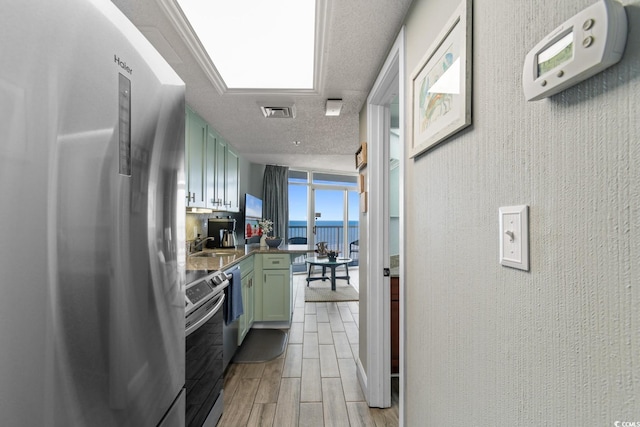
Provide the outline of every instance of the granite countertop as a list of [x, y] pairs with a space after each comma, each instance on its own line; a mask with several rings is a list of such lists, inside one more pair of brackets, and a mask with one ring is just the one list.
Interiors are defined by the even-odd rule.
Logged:
[[258, 243], [248, 245], [238, 246], [234, 249], [224, 249], [220, 248], [208, 249], [188, 255], [186, 261], [186, 271], [201, 270], [206, 271], [225, 270], [254, 254], [274, 253], [297, 254], [302, 254], [310, 252], [314, 252], [315, 248], [307, 245], [282, 245], [277, 248], [261, 248]]

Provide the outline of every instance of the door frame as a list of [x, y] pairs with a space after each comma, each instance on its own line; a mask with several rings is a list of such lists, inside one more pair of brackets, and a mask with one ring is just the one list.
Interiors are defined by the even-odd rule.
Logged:
[[365, 372], [358, 372], [362, 376], [360, 380], [365, 386], [368, 405], [374, 407], [387, 407], [391, 406], [390, 341], [390, 277], [384, 277], [382, 267], [389, 267], [388, 238], [389, 211], [388, 206], [388, 188], [390, 113], [389, 105], [397, 94], [399, 101], [399, 143], [400, 147], [399, 182], [399, 199], [400, 231], [399, 242], [400, 274], [400, 370], [399, 374], [400, 386], [400, 425], [403, 425], [404, 413], [404, 386], [405, 382], [404, 343], [405, 330], [404, 311], [404, 247], [405, 243], [404, 216], [405, 124], [405, 30], [403, 25], [374, 84], [367, 101], [367, 136], [370, 146], [368, 168], [369, 213], [367, 233], [368, 251], [366, 272], [367, 294], [367, 326], [366, 330], [367, 364]]
[[309, 218], [307, 231], [308, 239], [308, 244], [314, 244], [318, 243], [315, 238], [316, 236], [313, 232], [313, 227], [315, 226], [317, 218], [315, 216], [318, 210], [316, 204], [316, 190], [342, 192], [343, 213], [342, 214], [343, 240], [341, 243], [343, 248], [343, 256], [348, 256], [348, 250], [349, 240], [348, 236], [349, 230], [349, 192], [356, 192], [356, 188], [351, 188], [347, 186], [320, 184], [313, 184], [312, 181], [309, 185]]

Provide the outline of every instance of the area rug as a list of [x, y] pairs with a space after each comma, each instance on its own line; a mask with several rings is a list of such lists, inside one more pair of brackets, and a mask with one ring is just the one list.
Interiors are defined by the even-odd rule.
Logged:
[[233, 359], [233, 363], [259, 363], [268, 361], [276, 358], [282, 354], [286, 347], [288, 336], [285, 331], [278, 329], [251, 329], [246, 336], [242, 344], [237, 351]]
[[305, 286], [305, 302], [329, 302], [352, 301], [359, 301], [359, 295], [353, 286], [337, 284], [335, 292], [331, 290], [331, 286], [329, 281], [323, 282], [321, 285], [319, 281], [313, 281], [309, 287]]

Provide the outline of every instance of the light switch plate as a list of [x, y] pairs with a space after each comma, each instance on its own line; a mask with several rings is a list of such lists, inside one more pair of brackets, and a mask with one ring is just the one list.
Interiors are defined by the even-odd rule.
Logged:
[[529, 241], [528, 218], [528, 205], [518, 205], [520, 206], [499, 207], [499, 224], [500, 234], [499, 238], [500, 254], [499, 260], [502, 265], [527, 271], [529, 270]]

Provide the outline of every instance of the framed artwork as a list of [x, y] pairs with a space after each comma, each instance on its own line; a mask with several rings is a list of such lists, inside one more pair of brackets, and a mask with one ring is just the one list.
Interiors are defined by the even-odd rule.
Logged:
[[360, 209], [362, 213], [366, 213], [368, 209], [367, 210], [368, 204], [368, 196], [367, 198], [368, 193], [366, 192], [364, 192], [360, 194]]
[[365, 177], [363, 174], [359, 174], [358, 179], [358, 183], [359, 193], [363, 193], [365, 190]]
[[363, 142], [357, 151], [355, 155], [355, 157], [356, 169], [360, 170], [361, 169], [367, 164], [367, 143]]
[[412, 144], [409, 156], [413, 158], [471, 124], [471, 34], [471, 0], [463, 0], [449, 19], [410, 77], [411, 91], [412, 121]]

